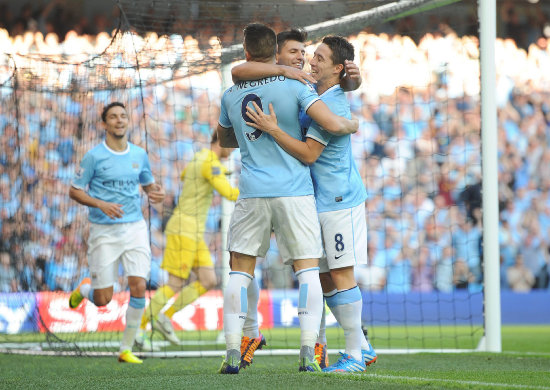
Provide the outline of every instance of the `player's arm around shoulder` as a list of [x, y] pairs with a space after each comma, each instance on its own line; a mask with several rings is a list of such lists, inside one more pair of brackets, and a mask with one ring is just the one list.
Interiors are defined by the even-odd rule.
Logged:
[[259, 62], [253, 61], [248, 61], [231, 68], [232, 79], [235, 84], [241, 81], [255, 80], [266, 77], [282, 75], [282, 69], [280, 69], [278, 65]]
[[359, 122], [357, 118], [347, 119], [347, 118], [335, 115], [323, 101], [317, 100], [308, 108], [307, 113], [310, 117], [327, 131], [332, 134], [337, 135], [343, 135], [355, 133], [358, 130]]
[[297, 80], [305, 84], [309, 82], [312, 83], [316, 83], [316, 80], [310, 75], [302, 70], [290, 66], [273, 64], [251, 61], [249, 61], [233, 67], [231, 71], [233, 82], [237, 83], [241, 81], [255, 80], [272, 76], [283, 76], [289, 79]]

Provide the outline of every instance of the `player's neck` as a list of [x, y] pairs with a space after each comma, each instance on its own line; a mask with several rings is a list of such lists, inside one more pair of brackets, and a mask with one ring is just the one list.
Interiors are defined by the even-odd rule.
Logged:
[[339, 83], [340, 82], [336, 79], [330, 79], [332, 80], [328, 80], [324, 81], [320, 80], [317, 82], [317, 91], [319, 95], [323, 94], [325, 92], [330, 88]]
[[118, 152], [122, 152], [126, 150], [128, 146], [128, 141], [126, 135], [122, 138], [116, 138], [107, 134], [105, 141], [107, 146], [112, 150]]

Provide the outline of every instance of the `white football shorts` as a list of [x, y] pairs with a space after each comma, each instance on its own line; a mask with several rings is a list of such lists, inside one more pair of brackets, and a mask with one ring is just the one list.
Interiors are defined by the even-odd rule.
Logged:
[[106, 225], [90, 223], [90, 232], [88, 242], [88, 264], [92, 282], [92, 288], [99, 289], [113, 286], [118, 279], [119, 258], [121, 260], [126, 276], [136, 276], [149, 280], [151, 265], [151, 255], [147, 223], [142, 220], [136, 222]]
[[229, 227], [228, 238], [228, 251], [264, 258], [269, 247], [271, 232], [274, 231], [280, 254], [286, 264], [292, 264], [293, 260], [308, 259], [318, 259], [322, 254], [322, 244], [320, 228], [313, 194], [308, 196], [265, 198], [239, 198], [236, 203]]
[[322, 234], [325, 253], [319, 263], [320, 273], [324, 273], [328, 272], [332, 269], [354, 266], [362, 264], [367, 264], [367, 229], [364, 202], [359, 205], [348, 209], [319, 213], [319, 218]]

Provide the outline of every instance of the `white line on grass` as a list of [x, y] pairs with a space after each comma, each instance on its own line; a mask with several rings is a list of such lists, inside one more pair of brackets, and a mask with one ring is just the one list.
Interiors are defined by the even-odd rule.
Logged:
[[435, 378], [410, 377], [406, 376], [380, 375], [378, 374], [363, 374], [363, 376], [367, 376], [375, 378], [387, 379], [406, 380], [411, 380], [425, 382], [434, 382], [455, 383], [464, 385], [481, 386], [487, 386], [501, 388], [524, 389], [534, 389], [549, 390], [550, 387], [515, 384], [497, 383], [476, 381], [458, 380]]

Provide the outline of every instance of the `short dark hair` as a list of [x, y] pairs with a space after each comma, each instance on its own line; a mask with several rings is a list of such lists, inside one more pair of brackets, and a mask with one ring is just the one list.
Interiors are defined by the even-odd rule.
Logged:
[[[354, 48], [352, 44], [343, 37], [339, 36], [329, 35], [331, 36], [326, 36], [322, 39], [322, 43], [326, 44], [330, 48], [332, 52], [331, 59], [334, 64], [341, 64], [345, 66], [345, 60], [353, 61], [354, 57]], [[340, 74], [340, 78], [344, 76], [345, 72], [344, 68]]]
[[277, 51], [278, 53], [287, 41], [291, 40], [303, 43], [305, 43], [307, 39], [307, 33], [304, 29], [294, 28], [293, 29], [281, 32], [277, 36]]
[[106, 122], [106, 118], [108, 111], [112, 108], [117, 106], [121, 107], [126, 110], [126, 108], [123, 103], [116, 101], [114, 102], [112, 102], [104, 107], [102, 112], [101, 117], [103, 122]]
[[274, 31], [267, 26], [259, 23], [251, 23], [246, 26], [243, 31], [244, 37], [244, 47], [253, 59], [269, 59], [275, 57], [276, 45], [276, 36]]

